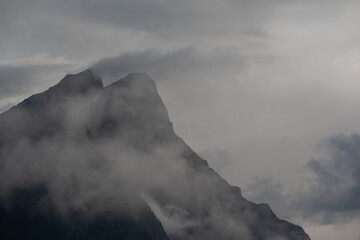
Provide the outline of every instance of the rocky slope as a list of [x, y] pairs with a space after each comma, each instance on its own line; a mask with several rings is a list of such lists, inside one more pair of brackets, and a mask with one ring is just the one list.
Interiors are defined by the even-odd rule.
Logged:
[[256, 204], [248, 201], [242, 196], [239, 188], [230, 185], [208, 166], [207, 162], [201, 158], [175, 134], [166, 109], [156, 89], [155, 83], [147, 74], [139, 73], [131, 74], [104, 88], [100, 78], [89, 70], [77, 74], [66, 76], [61, 82], [42, 93], [34, 95], [0, 115], [0, 204], [0, 233], [8, 239], [172, 239], [176, 240], [227, 239], [284, 239], [305, 240], [310, 239], [302, 228], [283, 220], [278, 219], [267, 204]]

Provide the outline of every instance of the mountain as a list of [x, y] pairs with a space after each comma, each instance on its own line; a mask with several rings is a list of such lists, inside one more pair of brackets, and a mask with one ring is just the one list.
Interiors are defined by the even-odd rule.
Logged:
[[3, 239], [126, 239], [219, 240], [224, 239], [269, 240], [282, 239], [305, 240], [310, 239], [302, 228], [278, 218], [267, 204], [256, 204], [246, 200], [238, 187], [231, 186], [221, 177], [179, 137], [175, 134], [165, 106], [157, 91], [155, 83], [146, 73], [133, 73], [104, 88], [100, 78], [89, 69], [78, 74], [68, 75], [57, 84], [46, 91], [32, 96], [0, 115], [0, 234]]

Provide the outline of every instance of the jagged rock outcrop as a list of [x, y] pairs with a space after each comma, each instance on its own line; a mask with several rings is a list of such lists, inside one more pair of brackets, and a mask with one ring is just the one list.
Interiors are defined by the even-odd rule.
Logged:
[[0, 232], [7, 239], [170, 239], [178, 240], [265, 239], [282, 239], [305, 240], [310, 239], [301, 227], [277, 218], [268, 205], [249, 202], [242, 196], [239, 188], [230, 185], [208, 166], [207, 162], [201, 158], [175, 134], [165, 106], [157, 92], [155, 82], [145, 73], [131, 74], [104, 88], [100, 78], [89, 69], [76, 75], [68, 75], [58, 84], [46, 91], [30, 97], [0, 116], [0, 204]]

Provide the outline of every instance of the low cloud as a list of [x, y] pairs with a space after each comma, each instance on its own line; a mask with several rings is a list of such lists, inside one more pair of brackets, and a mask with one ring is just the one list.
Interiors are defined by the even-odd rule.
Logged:
[[101, 59], [90, 68], [103, 78], [105, 83], [107, 83], [123, 76], [130, 72], [147, 72], [161, 83], [181, 78], [181, 82], [184, 83], [187, 81], [194, 83], [195, 76], [197, 81], [202, 81], [205, 77], [208, 82], [215, 80], [208, 77], [216, 78], [219, 74], [224, 73], [228, 74], [240, 71], [246, 64], [245, 58], [240, 54], [229, 50], [223, 49], [208, 51], [200, 51], [192, 47], [188, 47], [168, 52], [157, 50], [152, 50], [127, 52], [115, 57]]
[[311, 176], [304, 177], [301, 185], [297, 189], [285, 190], [283, 183], [277, 180], [274, 176], [268, 175], [261, 177], [254, 177], [244, 190], [244, 196], [255, 202], [268, 202], [274, 209], [276, 213], [289, 219], [293, 218], [302, 221], [306, 221], [318, 224], [344, 224], [359, 219], [360, 207], [360, 134], [355, 134], [351, 135], [336, 135], [322, 141], [321, 146], [325, 149], [326, 155], [322, 158], [310, 160], [303, 171], [310, 171]]
[[325, 223], [348, 221], [359, 216], [360, 208], [360, 134], [354, 134], [349, 136], [345, 135], [337, 135], [332, 137], [325, 141], [324, 146], [327, 151], [327, 156], [322, 159], [313, 159], [306, 164], [307, 168], [311, 170], [315, 175], [311, 189], [303, 195], [303, 200], [304, 204], [299, 205], [305, 213], [306, 217], [314, 218]]

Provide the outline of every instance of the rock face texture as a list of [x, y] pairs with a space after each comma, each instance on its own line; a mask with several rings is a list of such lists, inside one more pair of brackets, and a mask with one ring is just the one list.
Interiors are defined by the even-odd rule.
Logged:
[[231, 186], [223, 179], [201, 158], [175, 134], [165, 106], [157, 92], [155, 82], [145, 73], [131, 74], [104, 88], [101, 79], [89, 69], [78, 74], [68, 75], [56, 85], [44, 92], [32, 96], [0, 115], [0, 235], [2, 239], [127, 239], [220, 240], [224, 239], [269, 240], [282, 239], [305, 240], [310, 239], [302, 228], [283, 220], [278, 219], [267, 204], [256, 204], [246, 200], [238, 187]]

